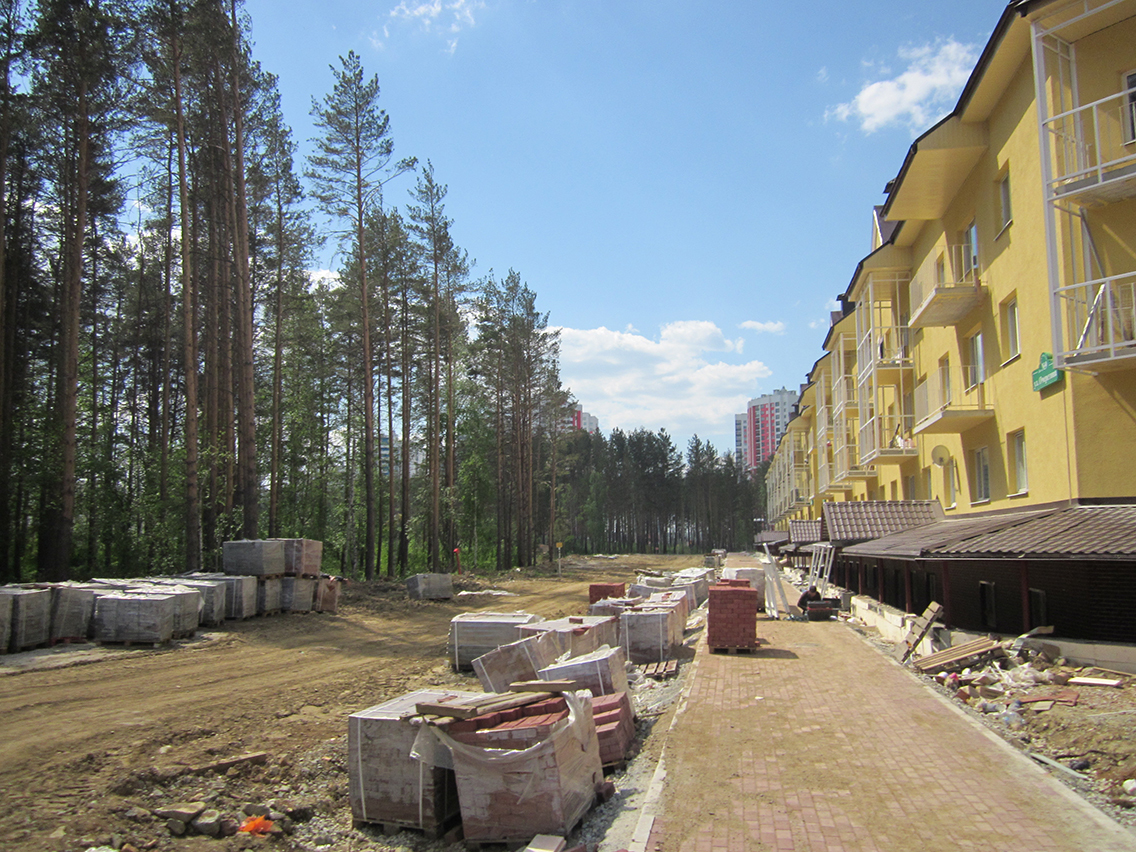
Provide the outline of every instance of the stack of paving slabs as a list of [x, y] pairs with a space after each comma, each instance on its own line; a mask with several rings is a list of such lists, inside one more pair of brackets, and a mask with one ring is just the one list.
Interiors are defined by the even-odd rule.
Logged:
[[616, 618], [609, 616], [590, 616], [573, 616], [520, 626], [519, 630], [521, 637], [530, 636], [540, 632], [553, 632], [560, 643], [560, 654], [567, 653], [571, 658], [593, 652], [602, 645], [615, 645], [618, 639]]
[[757, 647], [756, 622], [758, 592], [747, 584], [743, 586], [719, 584], [709, 588], [709, 607], [707, 633], [708, 646], [712, 649], [752, 649]]
[[472, 665], [482, 687], [488, 693], [505, 693], [511, 683], [538, 679], [540, 670], [552, 664], [562, 652], [558, 635], [552, 632], [543, 632], [501, 646], [473, 660]]
[[85, 641], [92, 630], [96, 594], [95, 590], [70, 582], [54, 584], [50, 587], [52, 599], [51, 608], [50, 637], [52, 644], [68, 641]]
[[626, 671], [626, 655], [621, 647], [606, 645], [589, 654], [570, 658], [553, 663], [539, 671], [539, 679], [547, 681], [574, 681], [579, 689], [589, 689], [594, 696], [625, 692], [629, 689]]
[[286, 574], [285, 551], [285, 540], [243, 540], [223, 542], [223, 569], [225, 574], [263, 577], [268, 576], [277, 577]]
[[224, 579], [216, 578], [209, 579], [192, 576], [171, 578], [148, 578], [148, 582], [155, 585], [164, 586], [178, 585], [195, 590], [202, 596], [202, 606], [199, 620], [201, 625], [221, 625], [227, 617], [228, 600], [228, 585]]
[[211, 574], [198, 573], [190, 575], [191, 579], [224, 582], [226, 586], [225, 605], [225, 618], [239, 620], [257, 615], [256, 603], [257, 599], [257, 581], [255, 576], [246, 576], [222, 574]]
[[678, 604], [681, 618], [684, 624], [696, 605], [693, 591], [689, 589], [670, 589], [663, 591], [657, 591], [647, 599], [646, 604]]
[[321, 576], [318, 580], [315, 589], [313, 604], [313, 611], [337, 614], [340, 587], [339, 581], [333, 577]]
[[764, 568], [744, 567], [727, 567], [722, 569], [722, 579], [739, 580], [744, 580], [758, 592], [759, 605], [764, 606], [765, 574]]
[[638, 596], [632, 597], [610, 598], [599, 601], [589, 606], [588, 614], [592, 616], [615, 616], [617, 628], [617, 641], [622, 643], [621, 621], [619, 617], [626, 610], [644, 603], [646, 598]]
[[637, 665], [668, 660], [682, 641], [685, 619], [680, 602], [659, 603], [648, 601], [640, 605], [626, 610], [621, 615], [620, 642], [628, 659]]
[[259, 577], [257, 581], [257, 614], [261, 615], [279, 613], [282, 605], [282, 577]]
[[436, 702], [448, 697], [477, 698], [478, 693], [429, 690], [420, 690], [349, 716], [348, 722], [349, 792], [353, 817], [360, 821], [417, 829], [435, 837], [443, 833], [460, 818], [456, 782], [453, 770], [442, 765], [430, 765], [414, 757], [411, 752], [424, 720], [414, 709], [421, 702]]
[[303, 539], [276, 539], [284, 544], [284, 574], [293, 576], [314, 578], [320, 576], [322, 563], [322, 541]]
[[605, 695], [594, 695], [591, 700], [600, 751], [601, 762], [605, 767], [620, 763], [625, 760], [636, 735], [635, 720], [628, 691]]
[[174, 603], [173, 638], [186, 638], [194, 635], [200, 623], [200, 618], [203, 607], [203, 600], [201, 592], [194, 588], [178, 584], [169, 585], [153, 584], [148, 581], [132, 583], [128, 591], [132, 594], [149, 594], [172, 598]]
[[453, 589], [452, 576], [448, 574], [436, 573], [423, 573], [409, 577], [406, 582], [406, 586], [409, 598], [413, 600], [447, 600], [453, 598]]
[[126, 592], [115, 592], [98, 596], [95, 603], [94, 624], [94, 637], [96, 641], [107, 643], [166, 643], [173, 637], [176, 604], [172, 595], [138, 594]]
[[617, 583], [592, 583], [589, 587], [589, 604], [591, 605], [608, 598], [621, 598], [625, 596], [626, 592], [626, 584], [621, 582]]
[[11, 634], [11, 620], [13, 604], [13, 597], [10, 595], [3, 594], [4, 587], [0, 587], [0, 654], [8, 653]]
[[281, 609], [285, 611], [298, 612], [311, 612], [313, 605], [315, 588], [318, 581], [311, 578], [291, 576], [287, 576], [281, 579]]
[[443, 726], [425, 725], [423, 737], [432, 734], [448, 753], [456, 776], [465, 840], [477, 843], [526, 843], [536, 834], [568, 835], [595, 802], [596, 787], [604, 778], [591, 704], [569, 692], [558, 698], [545, 693], [530, 693], [530, 703], [499, 710]]
[[21, 587], [0, 587], [0, 597], [7, 597], [10, 601], [9, 632], [0, 635], [0, 643], [9, 650], [14, 652], [43, 645], [49, 641], [51, 613], [51, 592], [47, 589], [19, 588]]
[[523, 612], [502, 613], [494, 612], [457, 614], [451, 621], [448, 638], [448, 648], [449, 658], [455, 670], [471, 670], [473, 660], [501, 646], [522, 639], [519, 630], [521, 626], [536, 623], [544, 619], [540, 616]]

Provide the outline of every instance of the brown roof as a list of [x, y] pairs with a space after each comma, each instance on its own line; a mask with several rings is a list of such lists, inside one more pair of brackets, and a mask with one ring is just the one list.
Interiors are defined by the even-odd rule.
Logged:
[[820, 520], [789, 520], [789, 540], [792, 542], [804, 542], [809, 543], [821, 540], [822, 534]]
[[1136, 504], [1078, 505], [1043, 514], [1020, 523], [1013, 523], [1002, 528], [980, 533], [952, 543], [945, 543], [929, 549], [928, 555], [956, 557], [1053, 557], [1072, 556], [1131, 559], [1136, 556]]
[[927, 552], [952, 545], [992, 531], [1000, 531], [1045, 514], [1051, 514], [1056, 511], [1053, 507], [1011, 513], [980, 513], [946, 518], [942, 520], [843, 548], [841, 552], [846, 555], [904, 559], [925, 556]]
[[864, 501], [832, 502], [824, 504], [824, 523], [828, 541], [863, 541], [926, 525], [942, 519], [945, 515], [937, 500], [927, 501]]

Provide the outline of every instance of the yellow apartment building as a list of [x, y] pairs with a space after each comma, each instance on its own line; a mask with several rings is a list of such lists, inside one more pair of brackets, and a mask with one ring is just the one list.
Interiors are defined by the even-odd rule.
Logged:
[[949, 516], [1073, 500], [1136, 499], [1136, 0], [1015, 0], [1008, 5], [952, 112], [914, 142], [875, 215], [871, 251], [855, 268], [791, 422], [767, 473], [768, 516], [782, 530], [790, 520], [820, 518], [824, 502], [847, 500], [938, 500]]

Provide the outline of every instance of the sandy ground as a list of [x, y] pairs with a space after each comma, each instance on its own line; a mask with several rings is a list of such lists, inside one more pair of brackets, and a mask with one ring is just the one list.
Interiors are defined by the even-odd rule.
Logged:
[[[353, 826], [347, 794], [346, 717], [352, 713], [426, 685], [479, 690], [475, 677], [451, 672], [445, 649], [448, 623], [457, 612], [522, 610], [553, 618], [586, 611], [589, 582], [631, 580], [641, 570], [677, 570], [697, 563], [690, 557], [638, 557], [565, 561], [562, 578], [553, 570], [515, 572], [502, 579], [463, 578], [458, 588], [506, 591], [511, 595], [468, 594], [443, 602], [411, 602], [397, 582], [348, 586], [338, 614], [293, 614], [236, 622], [159, 650], [72, 646], [0, 657], [0, 850], [7, 852], [61, 852], [99, 847], [171, 850], [220, 850], [260, 848], [266, 841], [241, 836], [224, 839], [175, 837], [148, 811], [171, 802], [202, 800], [226, 814], [239, 814], [246, 803], [268, 804], [295, 817], [295, 834], [272, 841], [273, 849], [440, 852], [463, 848], [405, 833], [386, 838], [373, 828]], [[591, 813], [575, 840], [608, 852], [630, 843], [693, 651], [687, 647], [679, 679], [651, 685], [637, 696], [641, 754], [612, 776], [619, 791], [614, 799]], [[1035, 748], [1043, 739], [1051, 756], [1086, 753], [1115, 779], [1133, 741], [1111, 724], [1096, 738], [1102, 719], [1078, 720], [1073, 710], [1059, 708], [1033, 736]], [[209, 764], [253, 752], [267, 752], [264, 765], [240, 765], [223, 773], [195, 771]], [[1086, 713], [1129, 709], [1136, 687], [1107, 693], [1113, 704], [1088, 707]], [[1130, 732], [1132, 715], [1105, 717]]]

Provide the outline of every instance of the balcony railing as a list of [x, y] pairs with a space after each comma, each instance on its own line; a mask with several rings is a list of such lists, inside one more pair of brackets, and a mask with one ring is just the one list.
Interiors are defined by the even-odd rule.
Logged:
[[870, 478], [875, 476], [875, 472], [872, 467], [861, 463], [860, 456], [855, 438], [854, 425], [846, 427], [848, 432], [843, 442], [834, 445], [833, 452], [835, 479], [838, 483], [850, 480]]
[[1090, 364], [1099, 369], [1128, 367], [1133, 364], [1127, 360], [1136, 357], [1136, 273], [1126, 273], [1061, 288], [1057, 293], [1064, 306], [1065, 323], [1064, 332], [1066, 349], [1058, 353], [1057, 364]]
[[860, 459], [863, 464], [899, 463], [918, 454], [915, 443], [911, 437], [912, 427], [912, 415], [879, 415], [870, 417], [859, 429], [860, 447]]
[[834, 379], [833, 390], [834, 409], [838, 412], [850, 408], [858, 408], [857, 386], [855, 376], [847, 375]]
[[1053, 170], [1050, 191], [1056, 197], [1077, 200], [1084, 203], [1103, 203], [1136, 196], [1136, 100], [1131, 89], [1106, 97], [1094, 102], [1054, 116], [1044, 123], [1050, 139]]
[[910, 369], [912, 365], [909, 344], [909, 331], [907, 325], [892, 324], [871, 327], [858, 341], [857, 356], [861, 381], [870, 371], [885, 372], [906, 369]]
[[944, 433], [958, 434], [994, 417], [993, 387], [984, 378], [979, 368], [972, 366], [958, 367], [943, 367], [932, 372], [925, 381], [916, 385], [914, 396], [915, 420], [913, 433], [939, 434]]
[[978, 266], [971, 247], [963, 244], [947, 245], [945, 252], [930, 254], [910, 283], [909, 294], [912, 311], [910, 327], [948, 326], [960, 321], [980, 303], [985, 275], [980, 282]]

